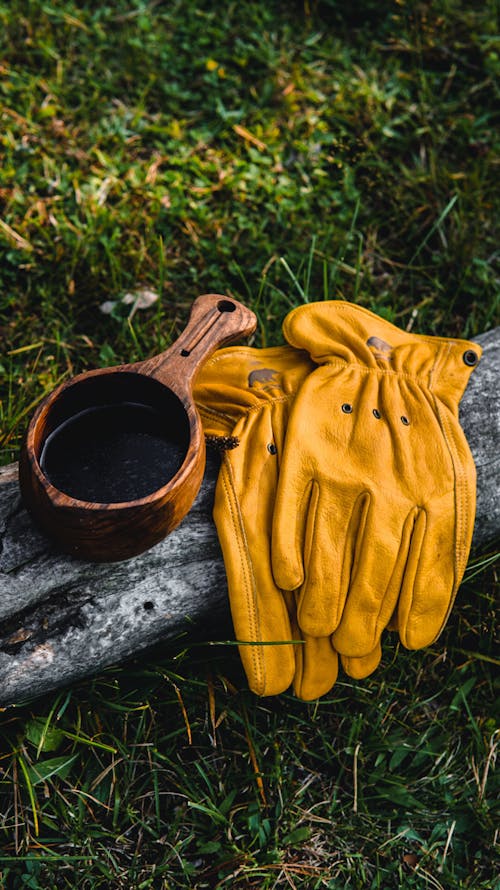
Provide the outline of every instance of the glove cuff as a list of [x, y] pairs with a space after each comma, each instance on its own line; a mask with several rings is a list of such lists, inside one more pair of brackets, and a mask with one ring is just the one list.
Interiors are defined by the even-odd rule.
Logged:
[[460, 401], [474, 367], [478, 364], [482, 351], [479, 345], [471, 341], [414, 334], [402, 330], [363, 307], [344, 301], [328, 301], [305, 304], [291, 311], [284, 320], [283, 333], [288, 343], [298, 349], [306, 349], [315, 363], [322, 364], [342, 363], [356, 364], [368, 371], [401, 375], [416, 378], [442, 400], [455, 405]]
[[256, 411], [294, 395], [304, 378], [316, 367], [305, 351], [299, 351], [289, 346], [281, 346], [262, 349], [236, 346], [218, 350], [202, 367], [195, 381], [194, 392], [195, 401], [205, 423], [205, 432], [228, 434], [233, 430], [238, 421], [252, 411]]

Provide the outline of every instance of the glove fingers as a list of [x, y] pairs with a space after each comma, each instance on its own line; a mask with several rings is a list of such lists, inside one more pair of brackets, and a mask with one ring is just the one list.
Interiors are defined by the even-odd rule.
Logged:
[[[364, 524], [364, 517], [367, 507], [367, 497], [362, 495], [356, 499], [352, 508], [352, 493], [347, 492], [345, 497], [332, 502], [328, 499], [328, 492], [321, 491], [316, 484], [315, 499], [311, 498], [304, 544], [305, 578], [300, 590], [297, 614], [299, 626], [304, 634], [314, 637], [329, 637], [336, 628], [341, 620], [350, 580], [350, 569], [353, 558], [353, 547], [359, 526]], [[350, 520], [345, 522], [350, 508], [351, 512]]]
[[371, 653], [362, 657], [357, 657], [341, 656], [341, 660], [344, 671], [349, 676], [354, 679], [364, 679], [374, 672], [379, 666], [382, 656], [382, 649], [380, 641]]
[[258, 695], [273, 695], [284, 691], [291, 685], [295, 670], [295, 649], [287, 606], [281, 591], [276, 588], [271, 572], [269, 547], [270, 525], [270, 511], [242, 510], [237, 493], [241, 487], [235, 486], [230, 458], [226, 458], [222, 464], [216, 489], [214, 516], [225, 564], [231, 609], [236, 639], [241, 643], [239, 651], [250, 688]]
[[316, 483], [296, 471], [289, 474], [287, 461], [280, 467], [280, 476], [274, 511], [272, 530], [272, 570], [275, 581], [280, 588], [291, 591], [300, 587], [304, 580], [303, 545], [304, 530], [310, 513], [314, 514], [317, 497]]
[[313, 638], [304, 635], [302, 644], [296, 646], [296, 669], [294, 679], [294, 692], [301, 700], [310, 701], [316, 699], [329, 692], [336, 682], [338, 674], [338, 656], [331, 644], [330, 637]]
[[[301, 700], [310, 701], [316, 699], [328, 693], [334, 685], [338, 676], [338, 655], [333, 646], [330, 637], [309, 637], [304, 635], [301, 642], [296, 647], [296, 670], [293, 684], [295, 693]], [[374, 672], [380, 664], [382, 653], [380, 642], [369, 655], [361, 658], [352, 658], [341, 656], [342, 665], [346, 674], [354, 679], [364, 679]]]
[[420, 511], [413, 533], [397, 611], [397, 620], [401, 641], [407, 649], [420, 649], [432, 643], [439, 635], [449, 615], [461, 577], [457, 576], [453, 549], [449, 546], [455, 535], [453, 491], [432, 508]]
[[382, 632], [388, 625], [394, 612], [400, 590], [415, 520], [416, 509], [408, 515], [402, 530], [398, 525], [397, 519], [390, 516], [390, 504], [381, 505], [378, 509], [372, 500], [357, 543], [353, 570], [346, 603], [339, 626], [333, 635], [333, 644], [341, 655], [361, 657], [369, 656], [379, 644]]

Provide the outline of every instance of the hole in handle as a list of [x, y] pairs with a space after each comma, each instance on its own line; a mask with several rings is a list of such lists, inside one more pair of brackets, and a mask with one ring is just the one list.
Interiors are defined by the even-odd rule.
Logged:
[[228, 300], [220, 300], [217, 304], [217, 309], [221, 312], [233, 312], [236, 308], [236, 304], [235, 304]]

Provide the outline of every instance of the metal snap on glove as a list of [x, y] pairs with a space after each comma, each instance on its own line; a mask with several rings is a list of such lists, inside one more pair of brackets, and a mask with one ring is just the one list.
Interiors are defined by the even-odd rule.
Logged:
[[[194, 393], [206, 435], [230, 439], [224, 444], [237, 446], [222, 451], [222, 461], [215, 492], [214, 516], [225, 564], [232, 617], [240, 654], [250, 688], [259, 695], [273, 695], [284, 691], [293, 683], [296, 695], [308, 701], [324, 694], [334, 685], [338, 670], [338, 657], [328, 637], [310, 639], [299, 631], [297, 624], [295, 594], [278, 589], [271, 571], [271, 536], [273, 511], [282, 451], [290, 405], [300, 385], [316, 367], [305, 352], [287, 346], [264, 349], [231, 347], [219, 350], [201, 369], [196, 381]], [[350, 659], [347, 666], [355, 676], [366, 676], [378, 666], [379, 652], [373, 657], [358, 660]]]
[[360, 307], [340, 300], [303, 305], [289, 313], [282, 328], [286, 339], [294, 348], [307, 350], [318, 367], [303, 382], [291, 409], [280, 470], [273, 526], [272, 564], [275, 581], [280, 588], [298, 592], [297, 620], [302, 633], [318, 638], [332, 634], [333, 645], [343, 656], [365, 657], [379, 646], [382, 630], [392, 623], [406, 648], [417, 649], [434, 642], [445, 625], [467, 563], [475, 516], [475, 466], [458, 418], [458, 405], [482, 350], [476, 343], [407, 333]]

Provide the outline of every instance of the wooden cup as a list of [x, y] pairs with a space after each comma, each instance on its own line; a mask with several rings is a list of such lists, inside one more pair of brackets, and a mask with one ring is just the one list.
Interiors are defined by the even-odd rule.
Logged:
[[[102, 562], [123, 560], [141, 553], [161, 540], [176, 527], [191, 507], [200, 487], [205, 467], [205, 445], [201, 421], [192, 397], [192, 382], [199, 367], [217, 348], [255, 331], [256, 316], [240, 303], [221, 295], [205, 294], [194, 302], [188, 324], [178, 340], [166, 351], [145, 361], [85, 372], [58, 387], [41, 403], [30, 422], [21, 451], [19, 465], [21, 490], [25, 503], [37, 522], [66, 552], [94, 561]], [[140, 449], [143, 442], [161, 448], [156, 460], [156, 481], [143, 482], [140, 470], [140, 450], [130, 459], [127, 450], [129, 439]], [[106, 496], [85, 495], [88, 454], [98, 476], [107, 492]], [[172, 447], [176, 466], [173, 476], [163, 469], [162, 454], [169, 457]], [[136, 470], [132, 481], [125, 479], [124, 468], [132, 463]], [[144, 476], [150, 476], [152, 467], [144, 466]], [[130, 418], [134, 419], [134, 428], [129, 431]], [[63, 466], [66, 460], [68, 465], [65, 478]], [[82, 479], [78, 484], [80, 460]], [[147, 430], [140, 429], [144, 420]]]

